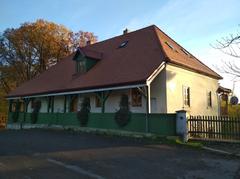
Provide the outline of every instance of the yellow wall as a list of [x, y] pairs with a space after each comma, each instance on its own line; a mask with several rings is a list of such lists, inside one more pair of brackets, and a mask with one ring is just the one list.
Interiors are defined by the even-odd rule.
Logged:
[[151, 91], [150, 93], [151, 97], [151, 108], [150, 112], [153, 113], [166, 113], [167, 111], [166, 93], [166, 71], [164, 68], [159, 75], [153, 80], [150, 87]]
[[[216, 92], [219, 85], [217, 80], [204, 75], [193, 72], [168, 64], [166, 67], [166, 83], [167, 91], [166, 89], [167, 103], [167, 112], [170, 113], [174, 112], [177, 110], [183, 109], [187, 110], [189, 114], [194, 115], [218, 115], [219, 108], [218, 105], [218, 96]], [[183, 86], [187, 86], [190, 87], [190, 107], [184, 107], [183, 102]], [[207, 107], [207, 92], [212, 91], [212, 107]]]

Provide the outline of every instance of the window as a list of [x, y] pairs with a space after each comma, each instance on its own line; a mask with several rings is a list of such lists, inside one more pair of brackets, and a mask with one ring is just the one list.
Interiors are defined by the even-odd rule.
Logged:
[[73, 96], [70, 103], [70, 112], [77, 112], [77, 109], [78, 105], [77, 107], [78, 103], [78, 97], [77, 96]]
[[125, 41], [121, 43], [118, 48], [122, 48], [126, 46], [128, 42], [129, 41]]
[[173, 51], [174, 49], [174, 48], [170, 43], [166, 41], [165, 43], [169, 46], [168, 47], [172, 49]]
[[75, 63], [77, 63], [76, 67], [76, 71], [79, 72], [84, 73], [86, 68], [85, 67], [85, 61], [78, 61]]
[[95, 96], [95, 106], [98, 107], [102, 107], [101, 101], [99, 97], [97, 96]]
[[189, 52], [186, 50], [182, 48], [181, 47], [182, 52], [186, 54], [184, 55], [190, 56]]
[[24, 108], [25, 106], [23, 101], [19, 101], [19, 112], [24, 112]]
[[11, 112], [16, 112], [16, 108], [17, 104], [18, 103], [14, 102], [13, 101], [12, 106]]
[[136, 88], [135, 88], [131, 90], [132, 105], [134, 107], [138, 107], [142, 106], [142, 96], [138, 89]]
[[207, 93], [207, 105], [208, 107], [212, 107], [212, 95], [211, 91]]
[[184, 99], [183, 103], [184, 101], [184, 106], [190, 106], [190, 87], [188, 87], [184, 86], [183, 89], [183, 101]]
[[16, 111], [20, 112], [24, 112], [24, 102], [22, 101], [15, 101], [17, 102], [13, 102], [11, 106], [11, 112], [18, 112]]

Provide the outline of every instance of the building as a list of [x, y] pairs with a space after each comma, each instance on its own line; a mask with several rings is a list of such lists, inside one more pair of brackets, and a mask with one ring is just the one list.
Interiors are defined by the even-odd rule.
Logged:
[[[119, 109], [119, 102], [122, 94], [127, 94], [129, 97], [130, 110], [135, 113], [173, 113], [177, 110], [184, 109], [190, 114], [195, 115], [219, 115], [219, 97], [217, 91], [219, 86], [218, 81], [223, 78], [200, 61], [157, 27], [153, 25], [133, 32], [124, 31], [124, 34], [119, 36], [80, 48], [74, 53], [63, 59], [54, 66], [50, 68], [35, 78], [23, 84], [9, 94], [7, 98], [10, 100], [10, 111], [14, 109], [14, 105], [18, 100], [27, 106], [26, 112], [32, 112], [32, 102], [37, 99], [41, 101], [41, 107], [40, 112], [45, 113], [51, 113], [59, 112], [61, 113], [74, 112], [80, 109], [81, 100], [85, 97], [89, 97], [91, 105], [91, 112], [96, 113], [104, 112], [113, 113]], [[20, 108], [23, 112], [24, 107]]]

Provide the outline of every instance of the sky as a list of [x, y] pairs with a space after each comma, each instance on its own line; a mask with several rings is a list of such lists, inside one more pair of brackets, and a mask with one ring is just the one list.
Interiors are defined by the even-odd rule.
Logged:
[[[234, 79], [218, 70], [222, 65], [224, 60], [232, 60], [230, 57], [215, 49], [211, 45], [216, 44], [216, 41], [231, 34], [236, 34], [240, 32], [240, 15], [239, 10], [240, 4], [240, 0], [203, 0], [199, 1], [187, 0], [125, 0], [118, 1], [102, 0], [89, 0], [87, 1], [77, 0], [0, 0], [0, 32], [2, 32], [7, 28], [18, 28], [22, 22], [33, 22], [37, 19], [43, 19], [63, 25], [75, 32], [80, 30], [93, 32], [97, 36], [99, 41], [107, 39], [120, 34], [126, 28], [133, 31], [146, 26], [154, 24], [156, 25], [171, 37], [203, 62], [223, 76], [225, 78], [220, 83], [227, 88], [234, 89], [234, 93], [240, 98], [240, 79]], [[240, 61], [235, 60], [235, 63], [240, 66]]]

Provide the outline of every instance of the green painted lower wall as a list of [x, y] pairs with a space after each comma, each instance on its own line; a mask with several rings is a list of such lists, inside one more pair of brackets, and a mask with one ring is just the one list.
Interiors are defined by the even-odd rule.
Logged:
[[[114, 116], [116, 115], [113, 113], [90, 113], [87, 127], [95, 128], [120, 130], [140, 132], [146, 132], [146, 114], [140, 113], [132, 113], [130, 122], [124, 127], [119, 127], [115, 121]], [[149, 114], [148, 117], [149, 132], [158, 134], [163, 135], [175, 135], [176, 127], [176, 114]], [[61, 125], [65, 126], [69, 125], [80, 126], [76, 113], [39, 113], [37, 124]], [[25, 122], [24, 119], [24, 113], [19, 113], [19, 117], [18, 122], [31, 123], [31, 113], [25, 113]], [[10, 113], [8, 123], [12, 123], [12, 113]]]

